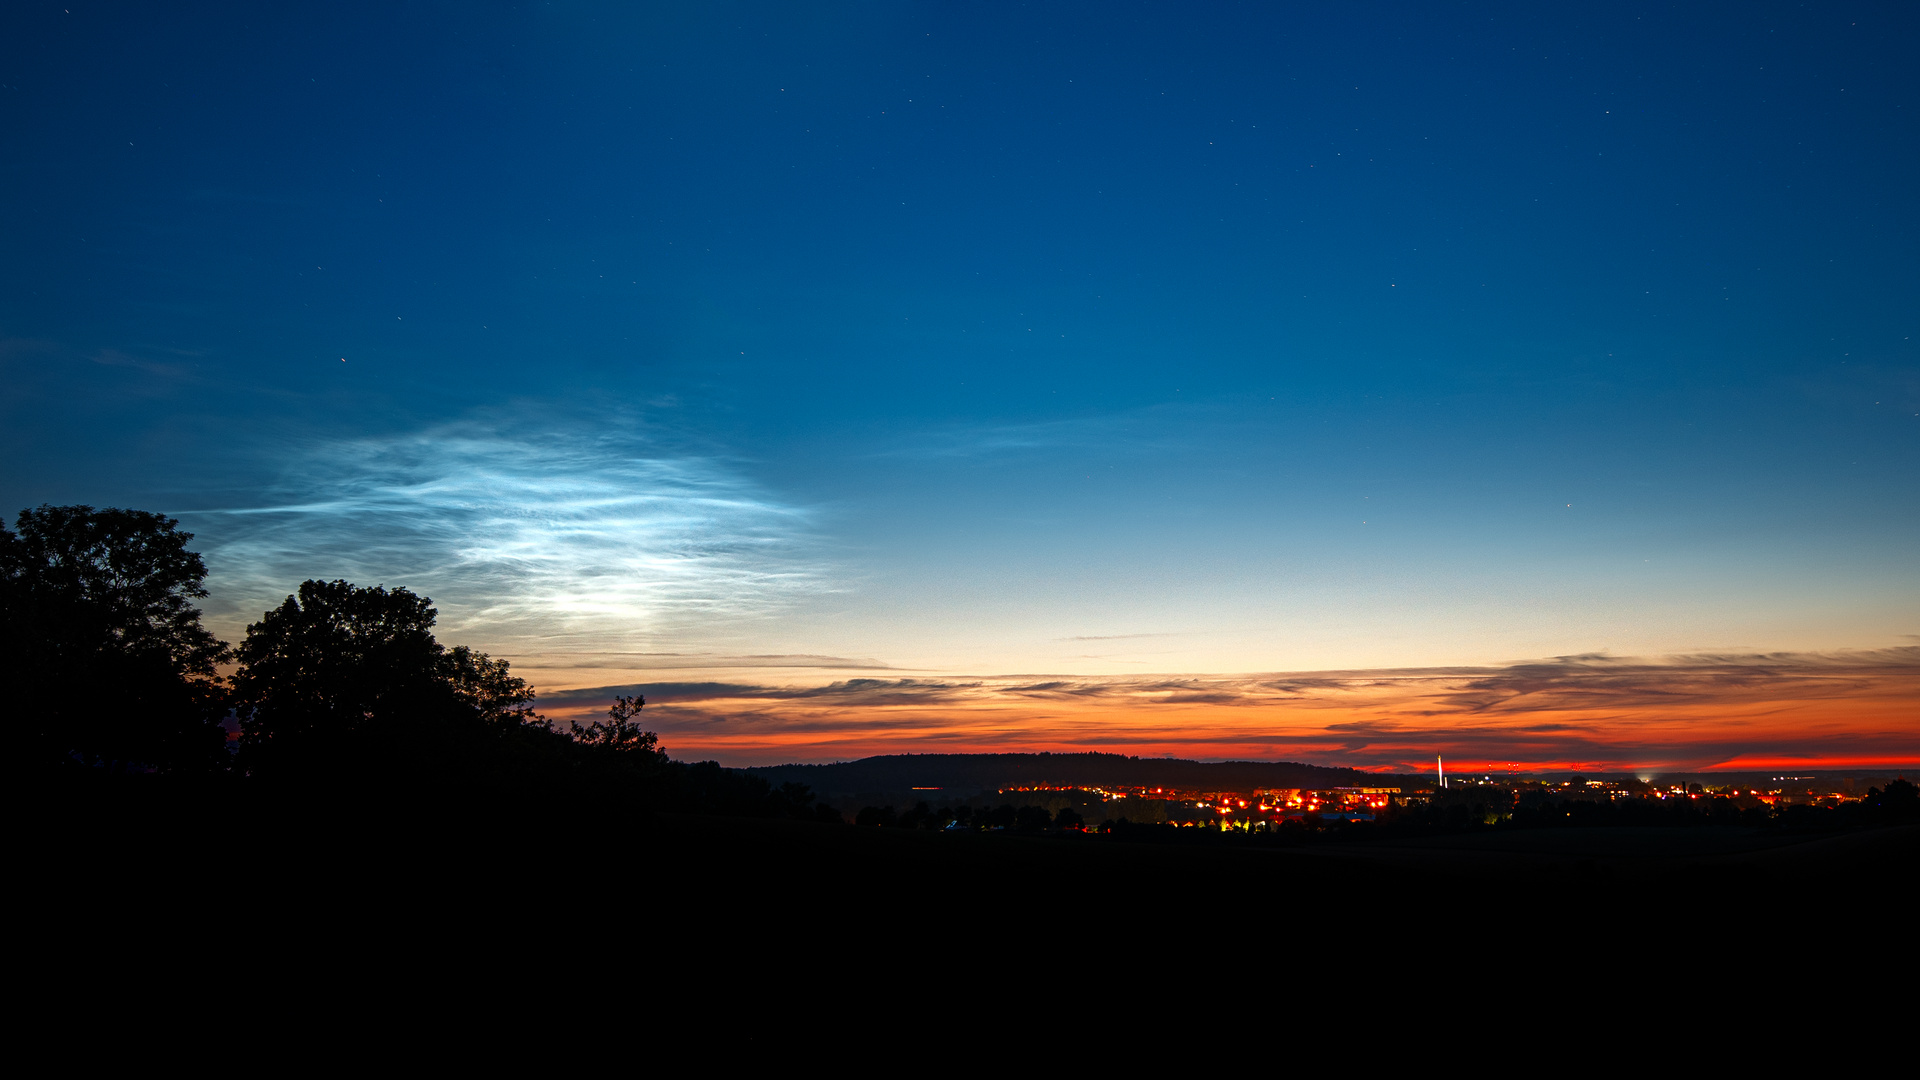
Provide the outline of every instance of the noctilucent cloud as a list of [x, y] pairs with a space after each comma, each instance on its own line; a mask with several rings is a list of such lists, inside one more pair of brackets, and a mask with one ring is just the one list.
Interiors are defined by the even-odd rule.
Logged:
[[[13, 3], [0, 16], [0, 507], [79, 502], [167, 511], [195, 533], [212, 569], [208, 615], [229, 640], [308, 576], [407, 586], [436, 600], [443, 637], [506, 656], [560, 705], [639, 685], [687, 701], [676, 741], [738, 763], [909, 748], [1090, 747], [1402, 764], [1443, 745], [1470, 756], [1590, 763], [1920, 760], [1920, 36], [1912, 4], [1552, 5], [780, 4], [63, 4]], [[1476, 710], [1470, 682], [1559, 656], [1556, 679], [1680, 679], [1690, 736], [1648, 739], [1590, 726], [1661, 706], [1634, 694], [1576, 736], [1476, 734], [1415, 717]], [[1399, 698], [1355, 697], [1327, 717], [1244, 673], [1333, 672], [1317, 695], [1383, 669], [1426, 672]], [[1808, 724], [1740, 740], [1764, 656], [1786, 656]], [[1234, 675], [1231, 692], [1181, 696], [1162, 676]], [[964, 683], [939, 680], [1065, 673], [1083, 681]]]

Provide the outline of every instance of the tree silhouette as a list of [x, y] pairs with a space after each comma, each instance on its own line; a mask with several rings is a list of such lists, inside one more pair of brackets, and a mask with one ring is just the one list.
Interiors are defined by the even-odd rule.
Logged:
[[538, 721], [529, 709], [533, 693], [524, 680], [511, 675], [508, 664], [463, 647], [444, 649], [430, 633], [437, 614], [430, 601], [403, 588], [359, 587], [344, 581], [310, 581], [249, 629], [238, 651], [240, 667], [232, 682], [241, 720], [241, 761], [250, 773], [455, 769], [491, 739]]
[[201, 772], [226, 766], [225, 695], [214, 670], [229, 649], [201, 625], [195, 601], [206, 596], [204, 562], [185, 546], [193, 537], [164, 515], [125, 509], [46, 505], [19, 513], [14, 532], [0, 527], [0, 659], [16, 711], [28, 727], [35, 761]]
[[[640, 759], [665, 761], [665, 754], [659, 750], [657, 733], [643, 730], [634, 719], [645, 705], [644, 696], [618, 696], [609, 711], [609, 721], [592, 723], [584, 728], [576, 722], [571, 724], [571, 736], [577, 744], [615, 755]], [[788, 788], [798, 787], [807, 791], [805, 785], [787, 784]]]
[[842, 820], [841, 815], [825, 802], [817, 802], [809, 785], [795, 782], [787, 782], [771, 790], [767, 799], [768, 812], [773, 816], [786, 817], [802, 820], [814, 820], [838, 822]]
[[1920, 788], [1901, 777], [1890, 782], [1884, 791], [1876, 787], [1870, 788], [1863, 802], [1868, 819], [1876, 823], [1895, 824], [1920, 821]]

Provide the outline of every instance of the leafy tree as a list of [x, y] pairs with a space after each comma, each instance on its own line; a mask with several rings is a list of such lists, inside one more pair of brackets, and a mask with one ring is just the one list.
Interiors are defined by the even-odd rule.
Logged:
[[30, 733], [30, 756], [43, 764], [57, 762], [180, 771], [209, 771], [226, 766], [225, 696], [214, 667], [228, 656], [228, 647], [202, 626], [195, 601], [206, 596], [202, 558], [185, 547], [193, 537], [164, 515], [127, 509], [45, 505], [19, 513], [13, 532], [0, 526], [0, 667]]
[[[459, 767], [460, 759], [521, 728], [551, 732], [531, 711], [532, 690], [501, 661], [462, 647], [449, 650], [438, 644], [431, 633], [437, 614], [430, 601], [407, 590], [310, 580], [249, 629], [238, 651], [241, 666], [233, 681], [241, 722], [241, 760], [250, 772], [358, 771]], [[612, 738], [636, 742], [624, 733]]]
[[[665, 761], [665, 753], [659, 750], [657, 733], [643, 730], [634, 719], [645, 705], [644, 696], [619, 696], [609, 711], [609, 722], [595, 722], [584, 728], [576, 722], [571, 725], [571, 736], [578, 745], [602, 751], [610, 755], [648, 761]], [[783, 789], [798, 787], [810, 797], [810, 790], [804, 784], [783, 784]]]
[[1060, 829], [1081, 829], [1084, 825], [1084, 818], [1071, 807], [1062, 807], [1055, 816], [1053, 823], [1054, 827]]

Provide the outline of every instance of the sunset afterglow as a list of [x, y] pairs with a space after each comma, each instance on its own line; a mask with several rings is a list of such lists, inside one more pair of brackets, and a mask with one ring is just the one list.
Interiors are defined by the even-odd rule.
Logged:
[[309, 579], [405, 589], [434, 601], [437, 640], [508, 660], [556, 721], [604, 719], [616, 695], [645, 695], [644, 721], [674, 758], [746, 766], [939, 751], [1078, 750], [1425, 771], [1441, 753], [1467, 771], [1836, 769], [1920, 765], [1920, 77], [1915, 10], [1405, 6], [580, 4], [474, 6], [18, 7], [4, 16], [0, 192], [0, 509], [126, 506], [175, 518], [206, 562], [205, 625], [232, 644]]
[[[1399, 771], [1428, 771], [1436, 753], [1461, 772], [1526, 770], [1687, 771], [1722, 769], [1887, 767], [1913, 761], [1913, 704], [1920, 699], [1920, 648], [1854, 654], [1692, 657], [1656, 663], [1586, 657], [1498, 668], [1346, 671], [1234, 676], [1117, 678], [859, 679], [802, 688], [700, 683], [643, 685], [663, 736], [690, 754], [751, 763], [919, 752], [1089, 750], [1208, 759], [1303, 760]], [[556, 716], [587, 716], [603, 710], [613, 691], [557, 694], [543, 705]]]

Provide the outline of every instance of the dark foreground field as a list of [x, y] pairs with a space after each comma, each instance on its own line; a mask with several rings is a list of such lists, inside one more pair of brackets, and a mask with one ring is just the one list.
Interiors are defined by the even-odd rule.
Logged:
[[1910, 948], [1920, 827], [1809, 835], [1729, 828], [1544, 830], [1276, 849], [1230, 843], [1132, 844], [1090, 835], [941, 834], [780, 820], [633, 814], [567, 800], [444, 792], [429, 797], [347, 792], [172, 791], [107, 786], [42, 792], [21, 809], [14, 848], [36, 910], [24, 946], [248, 966], [418, 961], [429, 966], [583, 964], [609, 977], [637, 963], [654, 979], [851, 972], [892, 985], [988, 971], [1152, 965], [1156, 970], [1485, 963], [1742, 965], [1862, 960]]

